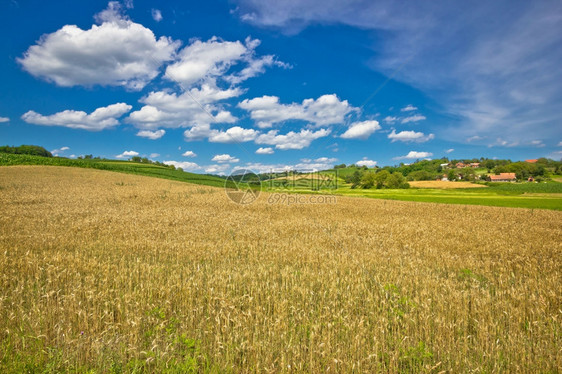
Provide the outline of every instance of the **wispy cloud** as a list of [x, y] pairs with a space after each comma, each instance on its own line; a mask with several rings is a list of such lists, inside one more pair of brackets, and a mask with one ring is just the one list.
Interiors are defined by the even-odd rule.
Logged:
[[410, 1], [406, 3], [387, 0], [376, 1], [360, 0], [351, 2], [310, 0], [286, 3], [273, 0], [239, 0], [239, 14], [244, 21], [256, 25], [280, 28], [290, 34], [298, 33], [310, 24], [322, 23], [327, 24], [340, 23], [376, 32], [383, 31], [387, 37], [377, 47], [377, 52], [372, 64], [373, 68], [421, 90], [434, 99], [444, 108], [443, 112], [459, 118], [442, 134], [445, 139], [457, 141], [475, 136], [494, 138], [504, 135], [510, 143], [525, 140], [530, 133], [546, 138], [559, 135], [560, 112], [562, 92], [562, 47], [562, 2], [545, 0], [538, 2], [502, 0], [491, 2], [452, 2], [441, 0], [429, 2]]

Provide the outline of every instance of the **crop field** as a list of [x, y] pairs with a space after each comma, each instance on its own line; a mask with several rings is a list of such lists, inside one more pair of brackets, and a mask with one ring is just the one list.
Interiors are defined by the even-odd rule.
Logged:
[[102, 373], [205, 372], [510, 373], [556, 373], [562, 369], [562, 211], [406, 202], [341, 196], [329, 204], [271, 204], [265, 192], [251, 205], [237, 205], [219, 188], [94, 169], [47, 166], [1, 166], [0, 171], [0, 372], [75, 372]]
[[[549, 192], [541, 193], [536, 186], [491, 186], [487, 188], [460, 188], [454, 189], [432, 188], [388, 189], [353, 189], [344, 185], [330, 192], [339, 195], [394, 200], [422, 202], [429, 202], [447, 204], [475, 205], [537, 209], [543, 209], [562, 210], [562, 192]], [[549, 191], [553, 189], [549, 185], [558, 185], [558, 183], [545, 184], [544, 190]], [[458, 209], [458, 207], [450, 206], [443, 209]], [[531, 192], [525, 192], [532, 188]]]
[[477, 184], [469, 182], [460, 181], [456, 182], [444, 181], [409, 181], [410, 186], [414, 188], [425, 188], [448, 189], [471, 188], [482, 188], [488, 187], [481, 184]]

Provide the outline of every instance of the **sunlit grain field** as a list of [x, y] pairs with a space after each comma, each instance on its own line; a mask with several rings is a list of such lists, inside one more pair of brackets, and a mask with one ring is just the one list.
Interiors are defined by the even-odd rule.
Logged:
[[266, 193], [248, 207], [233, 204], [221, 189], [97, 170], [38, 166], [0, 167], [0, 372], [368, 372], [490, 372], [559, 372], [562, 367], [562, 239], [562, 211], [421, 203], [340, 197], [335, 204], [268, 205]]

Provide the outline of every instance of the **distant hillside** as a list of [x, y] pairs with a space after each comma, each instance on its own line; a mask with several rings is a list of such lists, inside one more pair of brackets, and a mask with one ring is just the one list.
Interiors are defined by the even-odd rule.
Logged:
[[90, 159], [72, 159], [56, 157], [46, 157], [24, 154], [0, 153], [0, 166], [25, 165], [39, 165], [62, 166], [99, 169], [130, 174], [141, 175], [198, 184], [219, 187], [225, 187], [225, 179], [216, 176], [191, 173], [176, 169], [172, 166], [165, 166], [147, 163], [142, 163], [129, 161]]

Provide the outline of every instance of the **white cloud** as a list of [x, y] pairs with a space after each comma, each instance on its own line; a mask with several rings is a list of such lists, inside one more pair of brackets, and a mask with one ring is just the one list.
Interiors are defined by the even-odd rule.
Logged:
[[0, 117], [0, 123], [8, 122], [11, 120], [7, 117]]
[[288, 64], [284, 63], [275, 59], [274, 55], [267, 55], [259, 58], [250, 59], [247, 66], [238, 73], [224, 77], [227, 81], [233, 84], [238, 84], [248, 79], [264, 73], [266, 67], [275, 66], [281, 67], [287, 69], [292, 67]]
[[222, 154], [218, 155], [215, 155], [211, 160], [220, 164], [227, 163], [237, 163], [240, 161], [239, 159], [228, 154]]
[[197, 157], [197, 154], [192, 151], [188, 150], [190, 151], [186, 151], [181, 155], [185, 157], [190, 157], [192, 158]]
[[132, 106], [122, 103], [117, 103], [109, 106], [99, 108], [89, 114], [83, 111], [67, 110], [52, 115], [46, 116], [42, 115], [33, 111], [29, 111], [22, 115], [22, 119], [28, 123], [47, 126], [61, 126], [76, 129], [81, 129], [91, 131], [98, 131], [115, 126], [119, 124], [118, 118], [131, 110]]
[[366, 157], [365, 157], [361, 160], [356, 162], [355, 165], [360, 166], [366, 166], [369, 168], [373, 168], [376, 166], [377, 162], [369, 159]]
[[392, 140], [392, 142], [398, 141], [407, 142], [413, 142], [420, 143], [428, 141], [434, 138], [434, 134], [425, 135], [425, 134], [421, 132], [409, 131], [402, 131], [398, 133], [393, 129], [391, 133], [387, 137]]
[[163, 163], [167, 165], [172, 165], [177, 168], [181, 168], [184, 170], [198, 170], [202, 168], [197, 164], [193, 162], [168, 160], [169, 161], [164, 161]]
[[226, 163], [224, 164], [219, 164], [211, 165], [204, 167], [205, 172], [208, 173], [213, 174], [224, 175], [225, 173], [231, 166], [231, 165]]
[[388, 116], [383, 119], [386, 123], [391, 124], [392, 124], [398, 120], [398, 118], [393, 116]]
[[326, 129], [322, 129], [315, 131], [301, 129], [299, 133], [291, 131], [284, 135], [279, 135], [277, 130], [271, 130], [264, 134], [259, 135], [255, 140], [256, 144], [260, 144], [275, 145], [275, 149], [286, 150], [299, 150], [308, 147], [311, 143], [313, 141], [319, 138], [324, 137], [329, 135], [331, 131]]
[[139, 131], [136, 135], [140, 137], [149, 138], [147, 139], [155, 140], [161, 138], [166, 132], [166, 131], [161, 129], [159, 130], [153, 131], [147, 130], [143, 130]]
[[271, 128], [273, 124], [291, 120], [297, 120], [306, 121], [318, 126], [334, 124], [340, 124], [345, 122], [345, 116], [351, 112], [357, 110], [349, 104], [347, 100], [342, 101], [334, 94], [320, 96], [318, 99], [306, 99], [301, 103], [281, 104], [278, 97], [274, 96], [264, 96], [251, 99], [246, 99], [237, 105], [248, 112], [259, 128]]
[[470, 143], [471, 142], [482, 140], [486, 137], [477, 136], [479, 135], [475, 135], [473, 136], [472, 136], [466, 139], [466, 141]]
[[151, 12], [152, 17], [154, 20], [154, 21], [158, 22], [162, 21], [163, 17], [160, 10], [158, 9], [152, 9]]
[[382, 129], [378, 121], [372, 120], [368, 120], [370, 121], [356, 122], [352, 123], [348, 129], [339, 137], [349, 139], [360, 139], [365, 140], [373, 133], [377, 130]]
[[446, 152], [448, 154], [453, 152], [455, 150], [452, 148], [445, 150], [445, 154]]
[[557, 145], [558, 147], [562, 147], [562, 141], [560, 141]]
[[421, 121], [426, 119], [426, 117], [422, 115], [417, 114], [415, 115], [403, 118], [401, 121], [402, 124], [405, 124], [411, 122], [416, 122]]
[[337, 161], [337, 158], [321, 157], [313, 160], [309, 159], [301, 159], [301, 162], [290, 166], [291, 170], [308, 171], [316, 171], [330, 169], [333, 167], [333, 163]]
[[511, 142], [503, 138], [499, 137], [498, 137], [495, 142], [488, 145], [489, 148], [496, 146], [505, 147], [515, 147], [519, 145], [519, 142], [517, 141]]
[[64, 152], [70, 149], [70, 148], [66, 146], [60, 147], [62, 148], [52, 150], [51, 153], [55, 156], [59, 155]]
[[[259, 40], [248, 37], [243, 43], [239, 41], [223, 41], [215, 36], [207, 41], [195, 40], [179, 52], [179, 60], [167, 66], [165, 73], [165, 78], [181, 84], [185, 88], [200, 82], [215, 82], [219, 77], [232, 84], [237, 84], [241, 82], [264, 72], [266, 67], [272, 66], [289, 67], [287, 64], [277, 61], [273, 55], [268, 55], [261, 57], [255, 57], [255, 50], [260, 44]], [[248, 65], [237, 73], [228, 73], [231, 67], [240, 62]]]
[[243, 90], [236, 88], [231, 88], [224, 90], [208, 84], [204, 84], [199, 88], [195, 88], [180, 94], [164, 91], [155, 91], [151, 92], [139, 101], [145, 105], [139, 110], [133, 112], [127, 117], [127, 121], [142, 129], [154, 129], [159, 127], [172, 128], [202, 126], [212, 123], [233, 123], [237, 120], [231, 113], [220, 108], [216, 103], [242, 94]]
[[396, 160], [403, 159], [424, 159], [433, 156], [433, 153], [429, 152], [410, 151], [407, 155], [393, 158]]
[[121, 159], [135, 156], [139, 156], [139, 153], [131, 150], [132, 151], [124, 151], [124, 152], [120, 154], [115, 156], [116, 158]]
[[221, 41], [216, 36], [205, 42], [196, 40], [190, 45], [181, 50], [178, 55], [179, 60], [167, 66], [165, 76], [168, 79], [185, 85], [186, 87], [206, 79], [219, 77], [225, 74], [226, 72], [236, 61], [241, 60], [244, 54], [248, 52], [247, 47], [239, 41], [232, 42], [228, 41]]
[[274, 154], [274, 152], [273, 148], [269, 147], [261, 147], [257, 149], [255, 153], [258, 154]]
[[541, 140], [532, 140], [530, 143], [532, 146], [541, 148], [546, 146], [545, 145]]
[[253, 129], [245, 129], [238, 126], [230, 128], [225, 131], [211, 130], [208, 136], [208, 140], [211, 142], [222, 143], [238, 143], [251, 141], [255, 139], [259, 134], [259, 132]]
[[86, 86], [98, 85], [123, 86], [131, 90], [140, 90], [159, 74], [159, 69], [163, 63], [172, 60], [180, 43], [165, 37], [157, 39], [152, 31], [139, 24], [133, 22], [121, 14], [121, 8], [118, 2], [110, 2], [107, 9], [96, 16], [96, 20], [102, 25], [94, 25], [88, 30], [83, 30], [74, 25], [67, 25], [53, 33], [43, 35], [37, 43], [29, 48], [18, 61], [26, 71], [36, 77], [67, 87], [79, 85]]
[[418, 108], [410, 104], [400, 110], [403, 112], [407, 112], [417, 110]]
[[150, 159], [152, 159], [156, 158], [160, 156], [160, 154], [156, 153], [151, 153], [149, 156]]
[[556, 1], [543, 1], [539, 7], [536, 2], [500, 0], [492, 2], [450, 2], [444, 1], [424, 2], [411, 1], [405, 8], [403, 3], [390, 0], [371, 1], [361, 0], [351, 2], [307, 0], [286, 2], [274, 0], [237, 0], [237, 12], [243, 21], [261, 26], [281, 28], [285, 33], [297, 33], [309, 25], [326, 24], [342, 24], [383, 33], [387, 36], [377, 45], [370, 65], [376, 70], [414, 87], [440, 104], [446, 113], [458, 118], [440, 135], [448, 140], [466, 139], [476, 134], [493, 139], [499, 136], [509, 136], [508, 141], [524, 141], [530, 133], [545, 139], [559, 136], [561, 84], [562, 76], [562, 48], [558, 47], [562, 41], [562, 4]]

